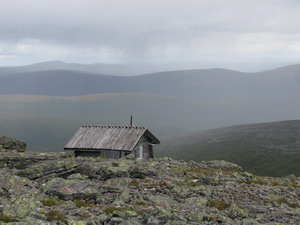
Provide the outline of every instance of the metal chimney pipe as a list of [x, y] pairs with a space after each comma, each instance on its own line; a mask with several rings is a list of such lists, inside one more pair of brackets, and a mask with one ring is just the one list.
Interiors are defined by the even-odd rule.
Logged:
[[130, 127], [132, 127], [132, 123], [133, 117], [131, 114], [130, 119]]

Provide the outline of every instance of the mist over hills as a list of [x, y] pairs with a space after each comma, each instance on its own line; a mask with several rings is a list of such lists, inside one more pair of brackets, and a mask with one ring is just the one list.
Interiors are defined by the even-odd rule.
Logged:
[[82, 72], [86, 73], [103, 74], [111, 75], [128, 76], [165, 71], [179, 70], [186, 69], [192, 69], [197, 68], [197, 66], [188, 64], [117, 64], [97, 63], [89, 64], [73, 63], [69, 63], [61, 61], [50, 61], [46, 62], [43, 62], [29, 65], [21, 66], [0, 67], [0, 76], [3, 76], [15, 73], [30, 72], [42, 71], [53, 70], [66, 70]]
[[[49, 145], [53, 151], [59, 151], [79, 127], [83, 124], [92, 123], [90, 124], [124, 125], [128, 124], [130, 115], [134, 115], [134, 124], [141, 126], [147, 126], [158, 138], [172, 136], [199, 130], [228, 125], [242, 121], [236, 119], [235, 113], [228, 109], [228, 111], [223, 110], [223, 105], [218, 102], [193, 100], [179, 97], [143, 94], [98, 94], [85, 96], [67, 97], [36, 96], [22, 95], [0, 95], [0, 134], [13, 136], [27, 141], [31, 150], [38, 151], [49, 151]], [[244, 118], [250, 115], [247, 111]]]
[[[258, 150], [255, 138], [249, 140], [240, 135], [247, 130], [243, 129], [228, 135], [231, 131], [226, 128], [224, 137], [228, 140], [235, 136], [239, 138], [243, 145], [236, 140], [232, 141], [232, 146], [227, 146], [225, 142], [220, 142], [219, 152], [197, 150], [203, 145], [205, 149], [214, 149], [210, 146], [202, 143], [202, 136], [187, 136], [187, 142], [180, 138], [182, 145], [174, 146], [173, 139], [169, 143], [167, 138], [180, 135], [187, 135], [192, 132], [235, 125], [299, 119], [300, 111], [300, 102], [298, 98], [300, 90], [300, 65], [294, 65], [256, 73], [246, 73], [223, 69], [166, 71], [135, 76], [114, 76], [103, 74], [70, 70], [50, 70], [22, 72], [16, 72], [0, 77], [0, 135], [5, 135], [24, 140], [29, 144], [29, 149], [36, 151], [61, 151], [68, 140], [82, 124], [100, 124], [123, 125], [127, 124], [130, 115], [134, 115], [134, 124], [141, 126], [147, 126], [158, 138], [163, 139], [161, 148], [167, 149], [158, 155], [197, 160], [218, 158], [238, 163], [252, 172], [263, 174], [261, 170], [269, 175], [283, 175], [299, 169], [292, 160], [297, 158], [289, 158], [291, 154], [278, 152], [274, 147], [275, 158], [269, 156], [274, 154], [270, 148], [266, 150], [265, 143], [262, 148], [263, 155], [258, 154], [251, 146]], [[188, 155], [193, 158], [185, 158], [180, 152], [191, 151]], [[256, 133], [264, 133], [264, 128], [258, 128]], [[7, 68], [0, 68], [0, 72], [10, 72]], [[282, 140], [274, 138], [277, 147], [282, 145], [275, 140]], [[284, 166], [278, 167], [271, 167], [275, 164]], [[289, 164], [280, 164], [280, 160]], [[252, 143], [247, 147], [248, 140]], [[212, 135], [220, 136], [218, 132]]]
[[222, 159], [237, 163], [247, 170], [259, 175], [280, 176], [291, 174], [300, 175], [300, 124], [300, 120], [294, 120], [292, 121], [283, 121], [268, 123], [251, 124], [227, 127], [192, 133], [192, 134], [164, 139], [161, 145], [157, 147], [157, 154], [160, 156], [166, 156], [170, 154], [176, 159], [193, 160], [197, 161], [217, 159]]
[[[275, 106], [251, 104], [248, 102], [243, 102], [229, 101], [225, 102], [212, 100], [208, 101], [197, 99], [190, 99], [179, 97], [159, 95], [141, 94], [103, 94], [69, 97], [36, 96], [24, 95], [0, 95], [0, 135], [5, 135], [12, 136], [27, 141], [29, 145], [29, 149], [36, 151], [61, 151], [68, 140], [82, 124], [92, 124], [125, 125], [129, 123], [129, 116], [133, 115], [135, 125], [148, 127], [159, 139], [163, 138], [186, 134], [195, 131], [227, 126], [237, 124], [282, 120], [286, 118], [297, 118], [300, 112], [291, 110], [289, 114], [284, 109], [281, 111], [277, 111]], [[300, 108], [299, 102], [295, 102], [295, 108]], [[173, 155], [172, 151], [166, 150], [166, 154]]]
[[97, 75], [89, 73], [85, 73], [76, 71], [60, 70], [50, 70], [44, 71], [28, 72], [18, 73], [0, 77], [0, 94], [28, 94], [37, 95], [60, 96], [75, 96], [92, 94], [97, 93], [105, 93], [122, 92], [122, 87], [119, 88], [120, 84], [127, 81], [125, 77], [121, 77], [105, 75]]
[[111, 76], [74, 71], [58, 70], [53, 70], [17, 73], [0, 77], [0, 94], [27, 94], [38, 95], [61, 96], [73, 96], [86, 95], [100, 93], [141, 93], [167, 95], [195, 98], [210, 99], [242, 99], [251, 101], [263, 98], [270, 101], [274, 101], [295, 100], [300, 90], [300, 65], [293, 66], [257, 73], [245, 73], [222, 69], [169, 71], [128, 77], [120, 76]]

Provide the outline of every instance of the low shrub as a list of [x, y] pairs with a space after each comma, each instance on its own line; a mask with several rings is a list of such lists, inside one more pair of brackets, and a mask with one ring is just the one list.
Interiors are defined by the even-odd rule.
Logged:
[[52, 197], [47, 199], [41, 200], [41, 203], [45, 206], [55, 206], [60, 205], [64, 202], [63, 201], [56, 197]]
[[148, 204], [144, 203], [146, 202], [141, 201], [135, 201], [135, 205], [143, 206]]
[[231, 205], [229, 204], [228, 203], [216, 200], [209, 200], [207, 203], [208, 206], [211, 207], [217, 208], [219, 210], [224, 210], [226, 209]]
[[77, 208], [84, 207], [93, 207], [95, 206], [91, 203], [88, 203], [83, 200], [77, 199], [73, 201], [75, 204]]
[[14, 222], [18, 222], [18, 220], [10, 216], [3, 214], [5, 213], [0, 213], [0, 221], [7, 223]]
[[264, 202], [267, 203], [272, 203], [285, 204], [292, 208], [295, 208], [300, 207], [298, 204], [294, 203], [290, 203], [287, 198], [283, 197], [279, 197], [279, 198], [272, 200], [268, 200]]
[[45, 214], [47, 222], [48, 221], [61, 221], [67, 223], [67, 219], [65, 215], [59, 211], [57, 210], [52, 210], [54, 211], [49, 211], [49, 212]]

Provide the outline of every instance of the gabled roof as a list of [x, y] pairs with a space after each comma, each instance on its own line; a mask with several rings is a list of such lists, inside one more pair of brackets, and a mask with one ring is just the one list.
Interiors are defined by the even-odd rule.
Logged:
[[66, 145], [64, 148], [66, 150], [87, 149], [96, 150], [104, 149], [109, 150], [123, 150], [132, 151], [140, 139], [144, 135], [148, 138], [150, 143], [155, 144], [160, 144], [159, 140], [146, 128], [142, 127], [130, 126], [118, 126], [102, 125], [98, 126], [92, 125], [83, 125], [76, 133]]

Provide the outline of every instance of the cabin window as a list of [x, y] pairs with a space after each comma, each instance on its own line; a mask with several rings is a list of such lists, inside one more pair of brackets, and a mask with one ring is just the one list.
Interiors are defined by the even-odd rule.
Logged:
[[144, 150], [143, 145], [140, 145], [139, 148], [139, 155], [138, 159], [142, 159], [144, 154]]

